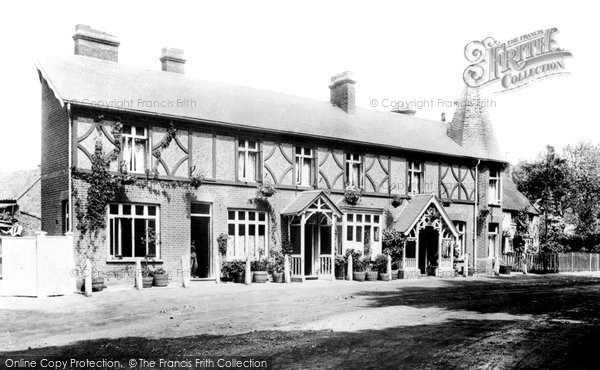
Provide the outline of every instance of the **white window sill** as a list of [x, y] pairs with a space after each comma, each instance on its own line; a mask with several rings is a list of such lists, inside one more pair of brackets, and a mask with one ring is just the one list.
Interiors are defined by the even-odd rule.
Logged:
[[[108, 263], [134, 263], [137, 261], [139, 261], [143, 263], [147, 261], [143, 258], [126, 258], [120, 259], [110, 258], [105, 261]], [[148, 262], [149, 264], [156, 263], [161, 263], [165, 262], [161, 259], [149, 259]]]

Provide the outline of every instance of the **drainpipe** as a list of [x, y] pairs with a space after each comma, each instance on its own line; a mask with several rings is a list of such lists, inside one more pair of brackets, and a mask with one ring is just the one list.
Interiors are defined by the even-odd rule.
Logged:
[[473, 242], [474, 249], [473, 254], [473, 269], [475, 275], [478, 272], [477, 269], [477, 227], [478, 205], [478, 189], [479, 185], [478, 180], [478, 167], [482, 161], [478, 160], [475, 169], [475, 178], [474, 201], [474, 209]]
[[72, 167], [72, 151], [73, 137], [72, 139], [73, 132], [72, 123], [73, 125], [72, 119], [71, 104], [67, 102], [68, 124], [68, 141], [69, 139], [68, 148], [68, 204], [68, 210], [69, 217], [68, 232], [72, 232], [73, 228], [72, 199], [72, 175], [71, 171]]

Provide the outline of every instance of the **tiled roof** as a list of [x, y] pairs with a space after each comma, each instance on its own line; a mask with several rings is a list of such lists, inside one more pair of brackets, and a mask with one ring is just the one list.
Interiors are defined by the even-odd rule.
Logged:
[[435, 204], [437, 209], [450, 230], [451, 230], [453, 234], [457, 235], [454, 225], [441, 204], [433, 194], [419, 194], [412, 197], [406, 206], [394, 220], [393, 228], [405, 234], [409, 232], [427, 207], [431, 204]]
[[517, 211], [527, 210], [528, 213], [539, 214], [538, 210], [534, 207], [525, 195], [520, 192], [517, 188], [516, 184], [507, 176], [503, 176], [502, 195], [502, 210]]
[[338, 207], [334, 203], [322, 190], [312, 190], [310, 191], [305, 191], [299, 194], [299, 196], [287, 205], [281, 212], [282, 215], [296, 215], [300, 214], [306, 210], [317, 198], [322, 197], [323, 199], [331, 208], [338, 216], [342, 214]]
[[40, 179], [40, 172], [37, 170], [9, 172], [0, 172], [0, 201], [16, 201]]
[[452, 120], [448, 126], [448, 135], [464, 148], [468, 148], [478, 157], [482, 159], [487, 159], [495, 161], [505, 162], [498, 145], [490, 119], [486, 109], [487, 105], [492, 104], [490, 100], [481, 99], [479, 89], [468, 87], [464, 90]]
[[[267, 132], [302, 135], [311, 138], [322, 138], [399, 149], [440, 154], [458, 157], [477, 158], [477, 154], [458, 144], [447, 135], [445, 124], [408, 115], [389, 112], [380, 112], [356, 107], [356, 114], [348, 114], [327, 101], [320, 101], [240, 86], [196, 79], [181, 74], [149, 70], [82, 56], [72, 56], [65, 58], [43, 58], [38, 60], [37, 68], [60, 100], [74, 104], [95, 106], [112, 104], [112, 108], [131, 112], [158, 115], [170, 118], [209, 122], [239, 128], [252, 128]], [[197, 103], [177, 107], [178, 99], [182, 101], [188, 99]]]
[[25, 212], [37, 217], [41, 217], [41, 200], [40, 196], [41, 192], [40, 183], [41, 178], [39, 169], [27, 171], [6, 172], [0, 173], [0, 203], [12, 203], [16, 202], [19, 206], [20, 211]]

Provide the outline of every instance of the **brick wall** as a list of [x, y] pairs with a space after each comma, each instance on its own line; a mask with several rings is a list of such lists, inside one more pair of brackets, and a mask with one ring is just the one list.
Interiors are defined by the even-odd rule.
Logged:
[[42, 223], [42, 229], [50, 235], [60, 235], [62, 226], [61, 213], [61, 202], [67, 194], [68, 188], [69, 166], [68, 162], [69, 128], [68, 114], [66, 108], [62, 107], [44, 79], [42, 81], [42, 137], [41, 146], [41, 189], [42, 205], [41, 209]]

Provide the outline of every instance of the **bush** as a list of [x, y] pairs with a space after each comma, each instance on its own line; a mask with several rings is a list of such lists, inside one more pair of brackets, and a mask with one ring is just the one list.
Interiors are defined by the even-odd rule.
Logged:
[[228, 276], [228, 277], [234, 274], [235, 273], [243, 273], [245, 270], [245, 261], [239, 260], [236, 260], [232, 261], [227, 261], [223, 262], [221, 268], [221, 272], [224, 276]]
[[251, 264], [251, 270], [254, 271], [267, 271], [268, 269], [268, 261], [265, 259], [258, 259], [260, 260], [252, 261]]
[[271, 252], [270, 258], [268, 260], [268, 271], [272, 272], [273, 273], [282, 273], [284, 269], [284, 256], [281, 252], [277, 251], [273, 251], [275, 252]]
[[382, 245], [384, 253], [390, 255], [392, 258], [392, 262], [397, 262], [402, 260], [403, 251], [406, 239], [402, 236], [401, 232], [394, 229], [388, 229], [383, 230], [382, 237]]
[[386, 255], [380, 254], [378, 255], [377, 255], [375, 259], [374, 264], [378, 272], [384, 273], [387, 272], [387, 265], [388, 259]]
[[336, 255], [335, 260], [335, 265], [336, 267], [343, 266], [345, 267], [347, 262], [345, 257], [340, 255]]

